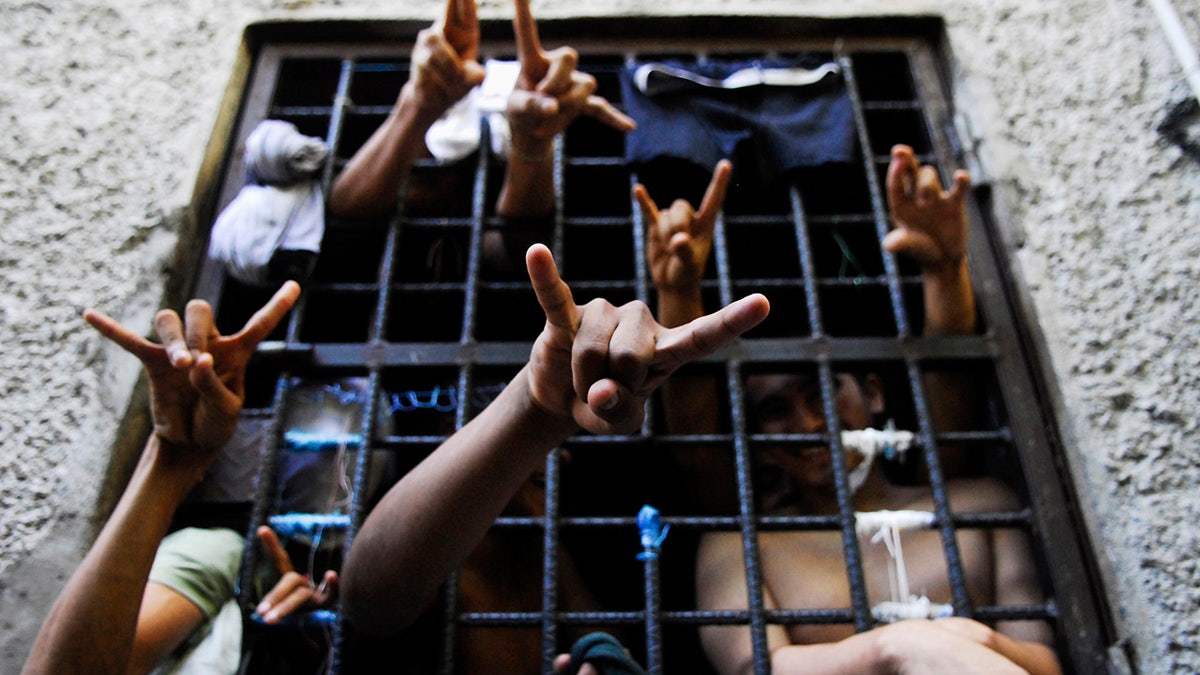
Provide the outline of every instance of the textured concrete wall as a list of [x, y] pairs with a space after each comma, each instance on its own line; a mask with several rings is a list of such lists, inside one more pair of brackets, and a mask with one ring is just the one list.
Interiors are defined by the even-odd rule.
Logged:
[[[999, 215], [1061, 391], [1062, 419], [1071, 462], [1124, 632], [1132, 638], [1136, 667], [1145, 672], [1200, 672], [1200, 497], [1200, 446], [1192, 413], [1200, 408], [1200, 318], [1195, 293], [1200, 273], [1200, 167], [1153, 132], [1167, 105], [1186, 96], [1185, 82], [1149, 7], [1135, 0], [806, 1], [661, 0], [654, 9], [668, 13], [809, 14], [833, 16], [907, 12], [945, 16], [952, 51], [957, 105], [969, 120], [986, 178], [996, 186]], [[267, 18], [432, 18], [440, 2], [191, 0], [166, 3], [135, 0], [0, 2], [0, 284], [0, 505], [0, 671], [15, 673], [50, 602], [88, 545], [102, 476], [138, 378], [137, 364], [90, 333], [78, 316], [85, 306], [96, 305], [131, 325], [145, 327], [173, 277], [174, 248], [190, 227], [188, 205], [247, 23]], [[541, 16], [643, 13], [644, 1], [618, 0], [601, 9], [591, 0], [539, 0], [534, 11]], [[1200, 44], [1200, 2], [1176, 0], [1189, 35]], [[484, 16], [506, 16], [505, 3], [481, 2]]]

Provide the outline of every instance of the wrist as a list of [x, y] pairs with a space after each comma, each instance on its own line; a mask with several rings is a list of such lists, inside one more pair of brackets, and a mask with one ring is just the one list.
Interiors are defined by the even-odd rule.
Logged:
[[909, 641], [903, 636], [906, 632], [900, 624], [892, 624], [876, 628], [860, 635], [866, 642], [866, 649], [860, 651], [867, 661], [861, 664], [865, 672], [901, 672], [907, 662], [907, 651], [909, 647]]
[[945, 283], [956, 283], [968, 277], [968, 269], [966, 255], [949, 260], [945, 260], [935, 264], [924, 265], [921, 269], [921, 274], [924, 282]]
[[410, 80], [403, 85], [399, 96], [389, 115], [397, 122], [402, 124], [406, 123], [419, 130], [428, 130], [450, 107], [438, 105], [419, 95], [412, 80]]
[[162, 437], [156, 432], [148, 439], [146, 448], [143, 454], [143, 460], [148, 466], [149, 471], [165, 484], [176, 488], [182, 497], [201, 481], [217, 455], [217, 451], [206, 451], [191, 443], [172, 440]]
[[698, 283], [681, 287], [658, 287], [658, 316], [660, 323], [669, 328], [677, 327], [697, 318], [704, 314], [702, 289]]
[[565, 439], [581, 428], [575, 421], [571, 410], [558, 410], [542, 401], [537, 387], [533, 381], [530, 363], [525, 366], [504, 390], [503, 394], [512, 393], [517, 399], [514, 415], [526, 423], [526, 428], [541, 430], [547, 437], [556, 438], [555, 443]]
[[510, 161], [518, 161], [535, 164], [547, 163], [553, 161], [553, 139], [541, 139], [514, 133], [508, 144], [508, 156]]

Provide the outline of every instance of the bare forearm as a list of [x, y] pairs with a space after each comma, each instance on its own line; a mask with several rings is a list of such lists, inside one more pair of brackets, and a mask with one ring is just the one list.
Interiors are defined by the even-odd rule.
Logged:
[[68, 582], [49, 614], [32, 648], [23, 672], [63, 674], [125, 673], [131, 652], [139, 609], [152, 562], [176, 509], [195, 482], [195, 475], [171, 465], [156, 437], [152, 437], [120, 502], [81, 565]]
[[397, 632], [413, 619], [444, 580], [473, 549], [510, 499], [550, 450], [576, 429], [571, 420], [552, 416], [534, 407], [528, 394], [526, 371], [522, 371], [491, 405], [394, 486], [367, 519], [357, 537], [344, 566], [342, 588], [344, 612], [357, 628], [369, 633]]
[[[716, 375], [677, 373], [665, 382], [662, 388], [664, 415], [669, 432], [673, 434], [714, 434], [720, 432], [718, 411], [720, 390]], [[710, 513], [722, 512], [734, 507], [736, 503], [735, 485], [731, 479], [733, 468], [730, 455], [723, 447], [686, 446], [673, 449], [676, 467], [683, 473], [683, 482], [688, 488], [693, 504]], [[692, 291], [680, 292], [660, 291], [658, 311], [660, 324], [670, 327], [682, 325], [704, 314], [701, 291], [698, 287]]]
[[1051, 648], [1043, 644], [1037, 642], [1018, 640], [996, 633], [996, 644], [991, 646], [995, 651], [1027, 671], [1032, 675], [1061, 675], [1061, 668], [1057, 656]]
[[[856, 635], [835, 643], [804, 645], [789, 645], [777, 648], [771, 654], [772, 672], [782, 675], [846, 675], [852, 673], [859, 675], [881, 674], [890, 672], [873, 634], [869, 632]], [[754, 672], [751, 666], [747, 673]]]
[[394, 209], [402, 186], [409, 174], [413, 163], [425, 150], [424, 135], [439, 115], [426, 111], [412, 103], [413, 95], [406, 85], [397, 104], [384, 122], [353, 157], [331, 187], [328, 206], [332, 216], [348, 218], [366, 218], [382, 216]]
[[966, 260], [962, 259], [957, 263], [940, 270], [926, 272], [922, 275], [925, 312], [924, 336], [963, 335], [975, 334], [977, 328], [976, 305]]
[[553, 169], [553, 140], [536, 140], [524, 141], [514, 138], [503, 185], [497, 203], [496, 212], [500, 217], [514, 218], [548, 216], [554, 210]]
[[[924, 336], [972, 335], [977, 332], [977, 316], [975, 300], [966, 261], [962, 261], [943, 270], [924, 273], [923, 278], [925, 313]], [[926, 371], [924, 383], [931, 399], [931, 415], [934, 429], [941, 432], [967, 429], [972, 425], [978, 406], [979, 387], [975, 379], [968, 373], [957, 370]], [[961, 475], [967, 469], [967, 459], [961, 447], [944, 447], [941, 452], [944, 473], [949, 476]]]

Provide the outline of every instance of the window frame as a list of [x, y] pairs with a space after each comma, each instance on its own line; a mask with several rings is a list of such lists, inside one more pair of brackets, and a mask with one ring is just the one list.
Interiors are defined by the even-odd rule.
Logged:
[[[1057, 592], [1047, 608], [1065, 638], [1060, 655], [1069, 671], [1094, 672], [1106, 667], [1105, 652], [1112, 639], [1112, 626], [1054, 414], [1052, 389], [1037, 341], [1033, 338], [998, 226], [990, 212], [988, 185], [976, 183], [969, 205], [969, 252], [980, 313], [988, 318], [986, 332], [970, 337], [922, 338], [902, 324], [899, 338], [760, 338], [707, 359], [708, 364], [729, 361], [727, 389], [736, 402], [742, 362], [779, 360], [813, 363], [827, 375], [834, 363], [895, 359], [911, 365], [946, 359], [985, 359], [995, 366], [1001, 402], [1028, 491], [1029, 508], [1008, 516], [1012, 523], [1025, 523], [1043, 544], [1044, 573], [1053, 589], [1076, 589], [1064, 603]], [[846, 54], [874, 51], [906, 53], [934, 159], [946, 174], [968, 162], [967, 151], [956, 132], [942, 21], [935, 17], [875, 17], [855, 19], [708, 16], [569, 19], [538, 22], [545, 45], [572, 44], [585, 58], [622, 58], [652, 45], [653, 53], [731, 53], [822, 50]], [[427, 22], [273, 22], [249, 26], [245, 38], [253, 63], [212, 205], [213, 215], [231, 200], [242, 183], [242, 159], [237, 149], [257, 122], [269, 116], [275, 84], [287, 59], [318, 57], [345, 60], [407, 59], [414, 38]], [[417, 365], [459, 369], [459, 385], [470, 389], [473, 367], [509, 367], [522, 365], [529, 350], [527, 341], [491, 341], [483, 351], [472, 333], [472, 308], [467, 309], [460, 341], [401, 343], [379, 339], [387, 316], [376, 316], [372, 337], [357, 345], [300, 341], [305, 301], [293, 312], [284, 336], [262, 344], [258, 361], [284, 362], [288, 370], [368, 373], [374, 392], [383, 370]], [[511, 24], [500, 20], [484, 20], [481, 56], [512, 57]], [[219, 268], [205, 258], [196, 277], [195, 296], [208, 298], [219, 315], [225, 279]], [[684, 527], [742, 527], [752, 543], [755, 529], [772, 521], [760, 516], [757, 523], [681, 518], [670, 521]], [[558, 527], [588, 527], [595, 524], [584, 518], [558, 518], [552, 508], [544, 518], [547, 550], [553, 550]], [[331, 102], [330, 143], [337, 146], [349, 98], [342, 88]], [[469, 226], [475, 238], [487, 223], [484, 187], [475, 186]], [[687, 625], [711, 620], [704, 612], [662, 612], [649, 606], [643, 614]], [[750, 627], [761, 637], [767, 620], [796, 619], [796, 613], [764, 611], [751, 609]], [[649, 303], [652, 297], [643, 261], [635, 263], [634, 296]], [[553, 454], [547, 466], [549, 505], [557, 506], [558, 459]], [[887, 217], [879, 186], [872, 185], [873, 218], [886, 228]], [[1000, 620], [1012, 613], [1002, 608], [976, 607], [974, 617]], [[277, 405], [287, 392], [281, 378], [269, 410], [250, 413], [280, 417]], [[555, 252], [561, 250], [565, 219], [560, 212], [555, 223]], [[866, 153], [868, 182], [877, 181], [877, 158]], [[501, 518], [499, 526], [529, 527], [533, 521]], [[949, 533], [973, 519], [957, 517], [943, 525]], [[639, 246], [640, 215], [633, 209], [635, 247]], [[560, 145], [555, 161], [560, 186], [564, 161]], [[898, 272], [888, 267], [892, 293], [899, 289]], [[362, 504], [356, 504], [351, 536], [362, 518]], [[546, 653], [552, 652], [553, 625], [547, 625]], [[325, 186], [340, 167], [331, 162], [324, 177]], [[733, 433], [735, 444], [749, 439], [744, 428]], [[723, 301], [732, 300], [733, 288], [719, 288]], [[464, 405], [456, 415], [460, 427], [469, 413]], [[261, 503], [250, 528], [265, 519]], [[704, 42], [701, 50], [696, 35], [723, 35]], [[464, 292], [468, 306], [475, 291], [469, 282]], [[554, 556], [546, 555], [547, 574], [554, 572]], [[863, 606], [858, 606], [855, 620], [862, 628]], [[613, 619], [627, 623], [636, 617], [625, 614]], [[368, 407], [366, 419], [373, 419], [375, 403]], [[208, 227], [202, 227], [202, 242], [206, 247]], [[638, 437], [654, 436], [649, 426]], [[522, 620], [545, 622], [541, 615]]]

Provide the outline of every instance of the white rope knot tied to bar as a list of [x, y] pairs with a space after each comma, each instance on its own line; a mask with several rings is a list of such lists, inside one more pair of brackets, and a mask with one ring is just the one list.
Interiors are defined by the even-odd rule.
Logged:
[[954, 615], [951, 605], [932, 603], [927, 597], [912, 595], [909, 588], [902, 545], [901, 531], [928, 529], [934, 526], [935, 518], [933, 512], [912, 510], [882, 510], [871, 512], [860, 512], [855, 515], [857, 534], [861, 537], [870, 536], [871, 543], [884, 543], [889, 553], [888, 569], [892, 600], [879, 603], [871, 610], [876, 620], [887, 623], [908, 619], [930, 619]]
[[855, 469], [850, 472], [848, 476], [851, 492], [855, 493], [866, 480], [876, 455], [881, 454], [888, 460], [898, 459], [903, 460], [906, 453], [915, 442], [915, 436], [911, 431], [897, 430], [893, 420], [889, 420], [885, 429], [866, 428], [859, 430], [841, 431], [841, 442], [845, 448], [856, 452], [864, 458]]
[[859, 430], [842, 431], [841, 438], [844, 446], [854, 450], [865, 457], [873, 457], [881, 453], [888, 460], [898, 456], [902, 460], [907, 451], [914, 443], [915, 436], [912, 431], [899, 430], [895, 428], [894, 421], [889, 420], [888, 425], [885, 429], [866, 428]]
[[904, 620], [946, 618], [954, 615], [953, 608], [950, 604], [933, 603], [926, 596], [912, 598], [906, 602], [900, 603], [889, 601], [880, 602], [872, 608], [872, 616], [881, 623], [893, 623]]

